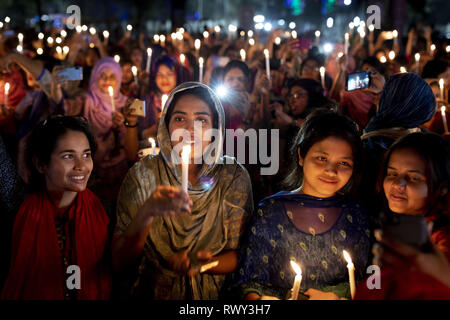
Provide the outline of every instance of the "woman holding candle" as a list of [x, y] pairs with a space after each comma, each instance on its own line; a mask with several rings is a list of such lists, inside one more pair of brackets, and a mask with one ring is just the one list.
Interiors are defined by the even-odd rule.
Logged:
[[376, 234], [383, 247], [381, 252], [379, 246], [374, 250], [378, 259], [382, 263], [381, 274], [383, 284], [380, 290], [368, 290], [362, 286], [358, 288], [357, 297], [363, 299], [450, 299], [450, 213], [449, 209], [450, 153], [450, 143], [438, 135], [429, 133], [412, 133], [396, 141], [387, 152], [380, 174], [377, 188], [379, 192], [384, 194], [385, 216], [398, 215], [404, 215], [425, 216], [429, 228], [428, 250], [403, 243], [395, 238], [395, 234]]
[[305, 291], [313, 299], [346, 297], [350, 295], [346, 263], [342, 256], [343, 249], [351, 254], [356, 270], [357, 278], [361, 279], [364, 273], [369, 253], [369, 229], [368, 218], [360, 205], [350, 197], [358, 186], [361, 166], [362, 148], [355, 125], [349, 119], [327, 110], [318, 110], [309, 116], [301, 128], [291, 152], [291, 166], [285, 182], [291, 191], [283, 191], [261, 201], [250, 223], [241, 249], [239, 266], [236, 272], [233, 287], [238, 289], [241, 296], [247, 299], [259, 299], [264, 296], [273, 296], [283, 299], [287, 298], [294, 282], [294, 273], [290, 265], [291, 259], [301, 266], [302, 274], [301, 291]]
[[[250, 180], [246, 170], [234, 160], [229, 164], [224, 164], [221, 154], [224, 132], [224, 111], [216, 95], [207, 86], [197, 83], [187, 82], [174, 89], [169, 96], [167, 106], [163, 111], [158, 131], [159, 154], [155, 156], [149, 155], [134, 165], [124, 180], [118, 200], [118, 219], [113, 244], [113, 259], [116, 270], [130, 270], [127, 276], [132, 286], [131, 295], [156, 299], [217, 299], [226, 275], [235, 270], [241, 231], [253, 207]], [[182, 172], [179, 162], [181, 146], [186, 145], [187, 138], [192, 148], [188, 173], [188, 193], [181, 191]], [[194, 121], [202, 130], [217, 129], [213, 144], [210, 136], [199, 136], [194, 130]], [[199, 274], [198, 266], [212, 259], [220, 261], [218, 266]], [[181, 130], [188, 136], [183, 137], [184, 142], [173, 135]], [[208, 153], [211, 161], [201, 161], [199, 165], [191, 162], [204, 159]], [[217, 150], [211, 158], [212, 147]], [[138, 271], [137, 279], [133, 276]]]
[[[124, 116], [118, 111], [126, 104], [126, 97], [120, 93], [120, 87], [122, 72], [119, 64], [114, 61], [111, 57], [101, 59], [95, 66], [90, 79], [89, 90], [86, 97], [83, 114], [87, 119], [92, 129], [98, 145], [98, 150], [94, 158], [95, 165], [94, 178], [90, 187], [96, 194], [102, 198], [111, 200], [116, 199], [120, 185], [125, 175], [128, 168], [123, 147], [123, 140], [125, 135]], [[112, 86], [113, 98], [109, 94], [108, 87]], [[112, 99], [114, 101], [115, 113], [112, 109]]]

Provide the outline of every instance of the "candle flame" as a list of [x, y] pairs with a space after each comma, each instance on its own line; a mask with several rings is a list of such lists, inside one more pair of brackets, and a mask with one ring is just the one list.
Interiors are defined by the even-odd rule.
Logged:
[[442, 106], [441, 109], [441, 114], [444, 115], [445, 115], [446, 110], [446, 106]]
[[400, 67], [400, 72], [402, 73], [406, 73], [407, 71], [405, 67], [403, 66]]
[[137, 76], [137, 67], [136, 66], [132, 66], [132, 72], [134, 76]]
[[103, 35], [105, 39], [109, 37], [109, 33], [106, 29], [104, 32], [103, 30]]
[[389, 58], [390, 60], [394, 60], [396, 55], [395, 56], [395, 52], [394, 51], [390, 51], [389, 54]]
[[349, 33], [345, 33], [345, 39], [348, 40], [349, 38]]
[[264, 54], [266, 58], [269, 58], [269, 50], [268, 49], [264, 49]]
[[323, 67], [320, 67], [320, 74], [323, 75], [325, 74], [325, 67], [321, 66]]
[[199, 64], [201, 67], [202, 65], [203, 67], [204, 61], [203, 57], [200, 57], [199, 60]]
[[369, 25], [368, 29], [369, 27], [369, 31], [373, 32], [375, 28], [374, 25]]
[[152, 49], [151, 48], [147, 48], [147, 55], [150, 56], [152, 55]]
[[300, 276], [302, 275], [302, 271], [299, 265], [295, 262], [291, 260], [290, 262], [291, 266], [294, 270], [296, 274], [296, 275], [300, 275]]
[[398, 36], [398, 31], [397, 30], [393, 30], [392, 34], [394, 38], [397, 38]]
[[188, 163], [189, 161], [190, 156], [191, 152], [191, 146], [189, 145], [184, 145], [182, 149], [182, 157], [183, 163]]
[[180, 62], [183, 64], [185, 64], [185, 55], [184, 54], [180, 54]]
[[113, 87], [112, 86], [108, 86], [108, 91], [110, 96], [113, 97]]
[[417, 62], [420, 60], [420, 53], [416, 53], [415, 56], [416, 63]]
[[352, 260], [349, 254], [346, 250], [343, 250], [343, 253], [344, 257], [348, 264], [353, 264]]
[[194, 43], [195, 49], [198, 50], [200, 49], [201, 43], [200, 39], [196, 39]]
[[4, 86], [5, 95], [6, 94], [10, 93], [9, 92], [10, 87], [10, 83], [6, 82]]
[[442, 77], [439, 81], [439, 84], [440, 88], [444, 88], [444, 80]]
[[152, 147], [152, 148], [156, 148], [155, 147], [156, 144], [154, 139], [150, 137], [148, 140]]
[[242, 60], [245, 61], [246, 57], [246, 53], [244, 49], [241, 49], [240, 51], [240, 55]]
[[119, 55], [115, 55], [114, 58], [115, 62], [118, 63], [120, 62], [120, 56]]
[[161, 100], [161, 110], [163, 110], [167, 101], [168, 97], [168, 95], [167, 94], [163, 94]]

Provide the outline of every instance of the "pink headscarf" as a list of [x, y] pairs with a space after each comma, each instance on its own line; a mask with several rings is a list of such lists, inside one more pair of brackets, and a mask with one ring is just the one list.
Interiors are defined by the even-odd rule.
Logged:
[[84, 114], [96, 135], [103, 135], [109, 132], [112, 126], [112, 111], [111, 98], [108, 93], [103, 92], [98, 86], [98, 81], [102, 73], [106, 69], [108, 69], [116, 75], [116, 83], [114, 87], [114, 103], [116, 110], [124, 106], [126, 102], [126, 98], [120, 91], [122, 73], [120, 65], [114, 61], [115, 60], [109, 56], [98, 61], [95, 65], [91, 73], [89, 87], [89, 91], [87, 95], [84, 110]]

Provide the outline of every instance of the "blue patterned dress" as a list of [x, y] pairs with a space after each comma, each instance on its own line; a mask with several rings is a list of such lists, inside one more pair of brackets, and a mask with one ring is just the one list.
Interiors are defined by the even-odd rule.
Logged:
[[[232, 288], [238, 291], [241, 297], [252, 292], [262, 295], [275, 296], [282, 299], [288, 298], [294, 282], [295, 274], [290, 264], [290, 260], [296, 261], [302, 268], [301, 292], [311, 288], [333, 292], [342, 297], [350, 297], [347, 263], [343, 257], [343, 250], [347, 250], [351, 256], [356, 269], [355, 274], [356, 279], [363, 279], [367, 266], [370, 245], [369, 240], [370, 233], [368, 216], [358, 203], [350, 201], [338, 196], [324, 199], [296, 193], [282, 192], [261, 201], [250, 223], [241, 248], [238, 267], [234, 275]], [[293, 215], [305, 215], [310, 220], [315, 220], [302, 227], [303, 231], [294, 224]], [[334, 213], [336, 218], [326, 227], [327, 218]], [[318, 232], [321, 223], [325, 225], [326, 231]]]

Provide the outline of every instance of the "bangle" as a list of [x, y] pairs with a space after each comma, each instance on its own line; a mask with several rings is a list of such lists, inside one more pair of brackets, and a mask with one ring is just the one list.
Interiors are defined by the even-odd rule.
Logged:
[[138, 124], [137, 123], [134, 125], [130, 125], [128, 121], [126, 119], [124, 122], [125, 127], [129, 128], [133, 128], [137, 127]]

